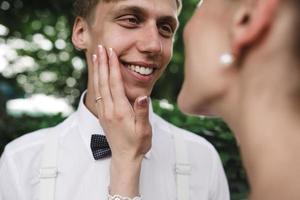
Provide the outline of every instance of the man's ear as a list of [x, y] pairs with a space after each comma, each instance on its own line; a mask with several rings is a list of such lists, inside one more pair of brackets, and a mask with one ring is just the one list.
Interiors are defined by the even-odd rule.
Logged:
[[243, 49], [252, 45], [260, 39], [265, 36], [267, 31], [273, 23], [276, 12], [279, 5], [279, 0], [250, 0], [244, 1], [241, 5], [236, 14], [234, 20], [232, 53], [238, 57], [242, 53]]
[[78, 49], [85, 50], [87, 45], [88, 39], [88, 35], [87, 30], [88, 32], [87, 22], [81, 17], [77, 17], [75, 20], [73, 27], [72, 38], [72, 42], [74, 46]]

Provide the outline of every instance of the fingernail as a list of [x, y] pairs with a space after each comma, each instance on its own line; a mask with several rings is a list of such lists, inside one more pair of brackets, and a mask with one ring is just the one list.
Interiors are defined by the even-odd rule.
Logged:
[[103, 51], [103, 46], [102, 45], [98, 45], [99, 51], [101, 54]]
[[139, 97], [138, 100], [138, 105], [141, 106], [146, 106], [148, 103], [148, 97], [146, 96], [142, 96], [144, 97]]
[[109, 48], [109, 57], [112, 57], [113, 51], [113, 49], [111, 48]]
[[94, 63], [96, 63], [97, 57], [97, 55], [95, 54], [93, 54], [92, 57]]

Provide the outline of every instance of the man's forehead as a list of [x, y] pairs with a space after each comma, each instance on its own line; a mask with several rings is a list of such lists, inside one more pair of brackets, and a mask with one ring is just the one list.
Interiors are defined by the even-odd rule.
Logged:
[[[156, 2], [154, 1], [161, 2], [169, 2], [171, 4], [175, 4], [178, 9], [180, 3], [178, 3], [182, 1], [180, 0], [137, 0], [140, 2]], [[121, 2], [136, 2], [136, 0], [102, 0], [102, 2], [116, 2], [114, 3]]]
[[109, 2], [114, 4], [113, 6], [113, 10], [122, 9], [127, 8], [125, 7], [133, 6], [136, 8], [140, 7], [142, 9], [146, 11], [149, 10], [150, 12], [154, 12], [156, 11], [163, 15], [170, 15], [175, 16], [179, 13], [176, 11], [178, 11], [177, 7], [176, 0], [107, 0], [103, 2]]

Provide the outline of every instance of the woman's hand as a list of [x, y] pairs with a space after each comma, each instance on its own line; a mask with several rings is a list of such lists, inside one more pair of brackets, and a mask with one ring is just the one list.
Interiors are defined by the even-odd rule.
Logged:
[[138, 188], [141, 163], [144, 155], [148, 152], [151, 147], [152, 129], [149, 120], [149, 102], [147, 96], [139, 97], [135, 100], [133, 107], [126, 96], [121, 75], [119, 62], [116, 53], [110, 48], [107, 53], [106, 48], [99, 46], [97, 51], [97, 55], [93, 55], [94, 75], [94, 85], [96, 104], [99, 121], [104, 130], [112, 152], [111, 171], [111, 181], [110, 188], [112, 194], [117, 194], [133, 196], [138, 195]]

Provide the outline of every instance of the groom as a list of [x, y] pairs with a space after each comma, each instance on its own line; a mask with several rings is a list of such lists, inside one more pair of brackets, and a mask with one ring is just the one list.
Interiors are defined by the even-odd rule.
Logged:
[[[178, 23], [178, 16], [181, 5], [180, 0], [118, 0], [113, 1], [103, 0], [76, 0], [74, 4], [75, 12], [77, 16], [74, 24], [72, 40], [75, 47], [85, 52], [86, 59], [88, 66], [88, 89], [82, 95], [77, 111], [56, 127], [40, 130], [26, 135], [14, 141], [7, 145], [0, 161], [0, 200], [20, 200], [49, 199], [64, 200], [68, 199], [77, 200], [105, 200], [108, 194], [110, 157], [105, 155], [98, 157], [93, 151], [91, 138], [93, 134], [105, 135], [96, 117], [95, 94], [93, 87], [93, 72], [92, 55], [101, 43], [105, 47], [114, 49], [121, 64], [121, 73], [126, 95], [131, 104], [136, 98], [143, 95], [149, 96], [156, 81], [164, 71], [172, 56], [173, 42]], [[152, 127], [152, 146], [149, 152], [144, 156], [140, 180], [140, 192], [144, 200], [174, 200], [183, 193], [191, 200], [207, 199], [220, 200], [229, 200], [228, 186], [219, 156], [211, 144], [199, 136], [173, 126], [156, 115], [150, 107], [149, 121]], [[183, 148], [179, 148], [174, 140], [175, 134], [180, 136]], [[179, 154], [186, 155], [184, 159], [186, 168], [182, 168], [182, 158]]]

